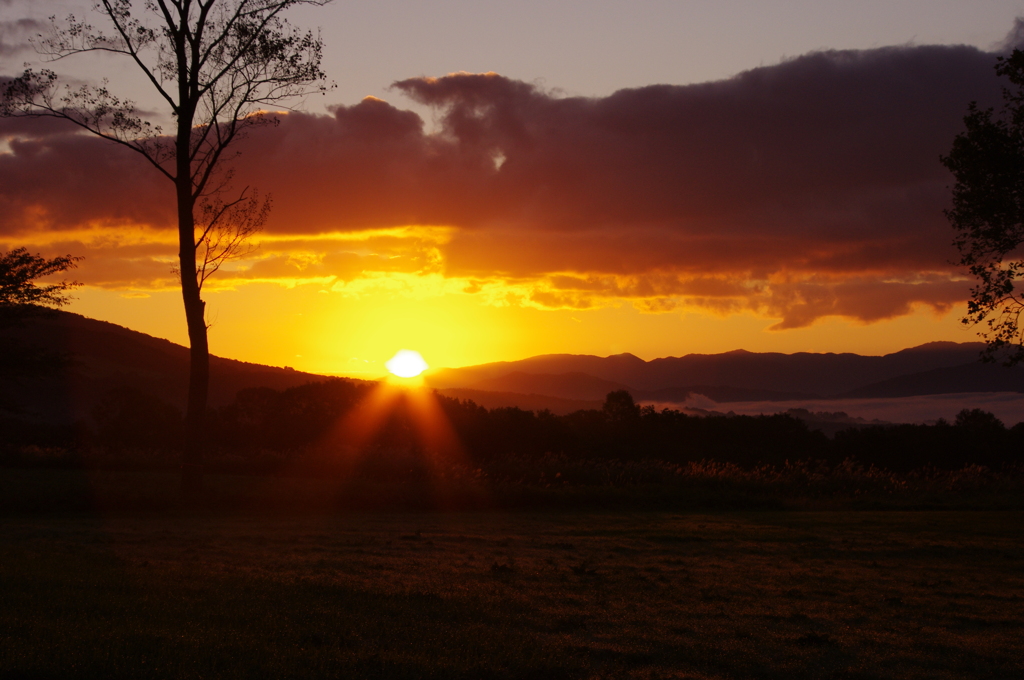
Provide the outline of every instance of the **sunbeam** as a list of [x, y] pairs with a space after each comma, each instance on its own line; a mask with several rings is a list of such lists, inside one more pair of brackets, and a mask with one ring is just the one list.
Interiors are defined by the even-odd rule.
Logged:
[[332, 469], [342, 472], [342, 477], [349, 479], [369, 471], [392, 478], [404, 476], [424, 484], [420, 491], [427, 494], [432, 505], [443, 508], [452, 506], [450, 495], [452, 480], [469, 467], [463, 445], [433, 390], [423, 387], [407, 387], [388, 379], [378, 383], [361, 403], [349, 412], [319, 444]]

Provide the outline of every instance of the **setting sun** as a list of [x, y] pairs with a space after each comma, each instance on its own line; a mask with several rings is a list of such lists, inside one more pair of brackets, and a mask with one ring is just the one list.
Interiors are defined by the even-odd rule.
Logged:
[[412, 378], [418, 376], [429, 367], [423, 358], [418, 352], [413, 350], [401, 349], [389, 360], [384, 363], [389, 372], [396, 376], [403, 378]]

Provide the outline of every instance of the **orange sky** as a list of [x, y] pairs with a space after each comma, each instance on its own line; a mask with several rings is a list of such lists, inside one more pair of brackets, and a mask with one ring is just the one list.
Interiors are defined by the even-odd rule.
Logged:
[[[629, 351], [645, 359], [691, 353], [712, 353], [739, 348], [767, 351], [853, 352], [879, 354], [938, 339], [965, 342], [975, 337], [958, 325], [955, 310], [939, 318], [929, 309], [870, 325], [839, 318], [827, 318], [806, 328], [784, 331], [768, 331], [773, 321], [748, 312], [720, 318], [700, 310], [659, 314], [642, 313], [625, 301], [594, 310], [546, 310], [517, 305], [495, 306], [474, 295], [460, 293], [443, 295], [379, 294], [351, 297], [313, 285], [288, 288], [273, 284], [254, 284], [208, 295], [213, 323], [209, 336], [213, 353], [252, 362], [291, 366], [306, 371], [378, 377], [384, 373], [383, 363], [401, 348], [417, 348], [431, 366], [461, 366], [554, 352], [605, 355]], [[145, 298], [94, 288], [81, 289], [71, 310], [184, 343], [187, 339], [176, 292], [152, 292]]]
[[[211, 278], [207, 291], [212, 351], [223, 356], [320, 372], [383, 374], [383, 363], [399, 348], [417, 349], [432, 366], [459, 366], [557, 352], [608, 354], [628, 351], [644, 358], [732, 350], [884, 353], [935, 340], [973, 341], [974, 335], [957, 324], [970, 283], [953, 265], [950, 229], [943, 216], [950, 178], [937, 159], [947, 151], [969, 101], [995, 102], [994, 55], [969, 47], [908, 46], [860, 51], [815, 53], [711, 83], [626, 89], [602, 98], [569, 97], [496, 74], [459, 74], [395, 82], [396, 90], [436, 113], [434, 130], [417, 114], [372, 97], [326, 114], [287, 113], [279, 126], [257, 129], [241, 145], [234, 183], [271, 194], [275, 205], [257, 251]], [[128, 152], [45, 121], [0, 120], [7, 151], [0, 153], [0, 247], [85, 256], [76, 277], [86, 284], [69, 309], [183, 343], [184, 323], [173, 268], [175, 252], [171, 185]]]

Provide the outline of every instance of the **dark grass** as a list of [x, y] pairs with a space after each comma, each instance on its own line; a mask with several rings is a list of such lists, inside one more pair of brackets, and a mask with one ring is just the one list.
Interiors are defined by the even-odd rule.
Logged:
[[[388, 512], [303, 510], [293, 502], [290, 511], [210, 508], [199, 511], [152, 506], [148, 509], [4, 513], [0, 522], [0, 678], [682, 678], [1024, 678], [1024, 512], [831, 511], [536, 511]], [[2, 471], [0, 493], [12, 493], [25, 478]], [[135, 496], [163, 493], [158, 485], [133, 479]], [[126, 481], [91, 472], [94, 491]], [[295, 498], [317, 487], [279, 479]]]
[[599, 509], [686, 511], [713, 510], [880, 510], [885, 509], [1024, 510], [1024, 469], [1017, 467], [994, 470], [974, 465], [958, 470], [924, 469], [899, 474], [846, 461], [833, 466], [811, 460], [778, 466], [747, 467], [706, 461], [678, 465], [659, 461], [580, 460], [562, 456], [509, 457], [481, 468], [452, 464], [416, 475], [395, 465], [354, 475], [332, 469], [298, 468], [275, 474], [207, 473], [205, 494], [183, 505], [179, 492], [179, 477], [173, 469], [0, 467], [0, 513], [79, 512], [194, 512], [293, 513], [347, 510], [552, 510]]

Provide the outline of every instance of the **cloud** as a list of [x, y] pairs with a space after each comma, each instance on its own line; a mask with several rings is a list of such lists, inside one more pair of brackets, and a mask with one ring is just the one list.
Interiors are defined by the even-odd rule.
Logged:
[[136, 153], [101, 139], [85, 136], [51, 119], [39, 119], [41, 135], [33, 138], [21, 137], [30, 128], [28, 119], [0, 119], [0, 133], [7, 135], [10, 152], [0, 156], [0, 236], [78, 229], [88, 225], [170, 227], [174, 224], [174, 195], [172, 185], [155, 171]]
[[994, 51], [1002, 54], [1007, 55], [1015, 49], [1021, 48], [1024, 44], [1024, 18], [1017, 17], [1014, 22], [1014, 25], [1002, 41], [993, 46]]
[[908, 314], [918, 305], [927, 305], [938, 313], [948, 312], [954, 305], [964, 299], [968, 286], [965, 282], [938, 275], [930, 275], [915, 281], [892, 281], [863, 277], [833, 281], [807, 280], [770, 286], [763, 294], [750, 296], [750, 305], [754, 310], [781, 320], [771, 330], [782, 330], [807, 326], [817, 319], [827, 316], [841, 316], [857, 319], [866, 323], [888, 319]]
[[[12, 56], [33, 49], [28, 39], [32, 35], [37, 34], [47, 26], [44, 22], [30, 18], [22, 18], [11, 21], [0, 21], [0, 58]], [[10, 4], [9, 0], [0, 3], [0, 5]]]
[[[922, 46], [814, 53], [716, 82], [687, 86], [657, 85], [619, 91], [605, 98], [566, 97], [494, 73], [399, 80], [393, 87], [439, 113], [440, 131], [428, 134], [420, 117], [375, 98], [333, 109], [331, 115], [286, 114], [277, 126], [256, 129], [239, 145], [245, 163], [236, 164], [236, 184], [273, 193], [274, 205], [266, 235], [287, 240], [307, 258], [265, 253], [232, 276], [290, 280], [306, 275], [350, 280], [391, 272], [443, 276], [465, 282], [464, 290], [533, 306], [586, 309], [625, 300], [652, 314], [695, 307], [725, 314], [751, 310], [777, 320], [777, 330], [804, 326], [834, 314], [868, 322], [906, 314], [920, 304], [942, 311], [966, 298], [968, 285], [948, 262], [956, 257], [942, 209], [948, 204], [950, 177], [938, 161], [960, 130], [967, 103], [998, 104], [1001, 87], [993, 72], [994, 55], [968, 47]], [[0, 133], [12, 137], [10, 154], [0, 155], [0, 235], [80, 229], [85, 225], [141, 225], [158, 231], [174, 225], [170, 185], [123, 149], [55, 129], [28, 139], [21, 123]], [[444, 237], [432, 240], [394, 230], [412, 225], [444, 230]], [[330, 239], [370, 232], [393, 234], [359, 246]]]
[[[255, 249], [240, 260], [230, 261], [207, 283], [208, 289], [224, 289], [255, 282], [274, 282], [288, 286], [315, 284], [342, 290], [350, 283], [361, 279], [403, 275], [416, 277], [441, 276], [439, 247], [448, 239], [447, 230], [434, 228], [401, 228], [371, 232], [280, 238], [270, 234], [254, 238]], [[95, 226], [85, 229], [49, 232], [49, 238], [36, 238], [32, 248], [47, 257], [68, 254], [85, 254], [86, 258], [75, 271], [75, 279], [87, 285], [108, 289], [137, 291], [174, 289], [178, 288], [176, 234], [168, 230], [150, 229], [141, 230], [122, 226]], [[19, 237], [0, 237], [0, 252], [25, 244]], [[346, 291], [367, 290], [357, 286]]]

